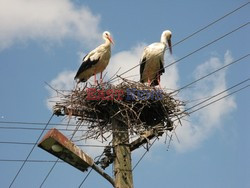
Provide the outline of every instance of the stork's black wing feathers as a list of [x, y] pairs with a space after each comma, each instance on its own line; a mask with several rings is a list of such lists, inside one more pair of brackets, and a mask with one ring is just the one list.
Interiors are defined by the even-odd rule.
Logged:
[[85, 71], [90, 68], [98, 62], [100, 58], [99, 58], [95, 60], [92, 60], [91, 62], [90, 58], [89, 58], [85, 60], [85, 59], [87, 55], [83, 58], [83, 61], [79, 69], [78, 68], [78, 73], [77, 71], [75, 78], [73, 79], [77, 79], [78, 76], [84, 71]]
[[165, 69], [163, 65], [163, 63], [160, 59], [160, 69], [158, 73], [160, 75], [162, 75], [165, 71]]
[[146, 61], [146, 57], [144, 57], [141, 62], [140, 65], [140, 82], [142, 82], [142, 76], [145, 66]]

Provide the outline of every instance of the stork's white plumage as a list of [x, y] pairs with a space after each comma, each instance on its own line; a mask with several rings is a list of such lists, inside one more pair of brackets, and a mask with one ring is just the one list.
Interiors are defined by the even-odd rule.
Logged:
[[82, 63], [74, 79], [78, 82], [76, 83], [82, 82], [86, 82], [90, 77], [94, 75], [95, 77], [95, 83], [96, 81], [96, 75], [97, 73], [101, 73], [100, 78], [100, 82], [102, 82], [102, 72], [104, 71], [108, 64], [111, 56], [111, 42], [113, 45], [113, 41], [111, 35], [108, 31], [104, 31], [102, 35], [105, 42], [106, 43], [102, 44], [93, 50], [89, 53], [83, 58]]
[[164, 55], [166, 47], [168, 46], [170, 53], [172, 54], [171, 38], [172, 34], [170, 30], [166, 30], [161, 34], [161, 39], [159, 43], [153, 43], [148, 46], [144, 48], [143, 54], [140, 63], [140, 81], [141, 83], [148, 82], [150, 86], [156, 86], [160, 84], [160, 76], [165, 72], [164, 65]]

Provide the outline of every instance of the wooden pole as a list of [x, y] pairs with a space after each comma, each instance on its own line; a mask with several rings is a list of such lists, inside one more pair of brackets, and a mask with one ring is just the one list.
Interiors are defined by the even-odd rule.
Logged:
[[115, 188], [133, 188], [132, 166], [131, 159], [131, 153], [129, 145], [129, 141], [128, 126], [114, 118], [113, 118], [112, 122], [113, 130], [113, 144], [115, 157], [114, 162], [114, 168], [115, 184]]

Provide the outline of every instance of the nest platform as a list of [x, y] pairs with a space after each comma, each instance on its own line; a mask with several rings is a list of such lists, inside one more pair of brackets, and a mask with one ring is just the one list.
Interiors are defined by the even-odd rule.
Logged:
[[117, 119], [125, 125], [129, 129], [130, 134], [139, 135], [148, 130], [160, 126], [163, 131], [171, 131], [174, 127], [174, 123], [176, 120], [180, 121], [179, 117], [184, 114], [184, 103], [176, 98], [176, 96], [163, 90], [157, 88], [153, 88], [141, 83], [125, 79], [122, 79], [122, 83], [115, 85], [108, 83], [104, 83], [101, 85], [94, 85], [88, 88], [81, 89], [77, 88], [67, 93], [59, 92], [60, 100], [55, 103], [54, 110], [55, 115], [66, 115], [70, 117], [75, 116], [77, 119], [77, 125], [79, 126], [84, 125], [88, 127], [87, 136], [92, 138], [105, 137], [105, 133], [112, 132], [112, 127], [111, 123], [113, 118]]

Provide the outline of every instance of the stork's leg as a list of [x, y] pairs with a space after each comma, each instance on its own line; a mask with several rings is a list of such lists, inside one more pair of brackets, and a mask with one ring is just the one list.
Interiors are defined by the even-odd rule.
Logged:
[[95, 85], [97, 85], [96, 74], [94, 74], [94, 81]]
[[159, 87], [162, 91], [162, 88], [160, 84], [160, 75], [157, 76], [157, 78]]
[[96, 77], [96, 71], [94, 71], [94, 84], [97, 85], [98, 85], [98, 83]]
[[103, 81], [102, 76], [102, 71], [100, 74], [100, 83], [101, 85]]
[[151, 82], [149, 78], [148, 79], [148, 86], [152, 85], [151, 84]]
[[149, 71], [147, 71], [148, 82], [148, 86], [152, 85], [151, 84], [151, 80], [149, 78]]
[[75, 88], [75, 90], [78, 90], [78, 86], [80, 82], [77, 82]]

